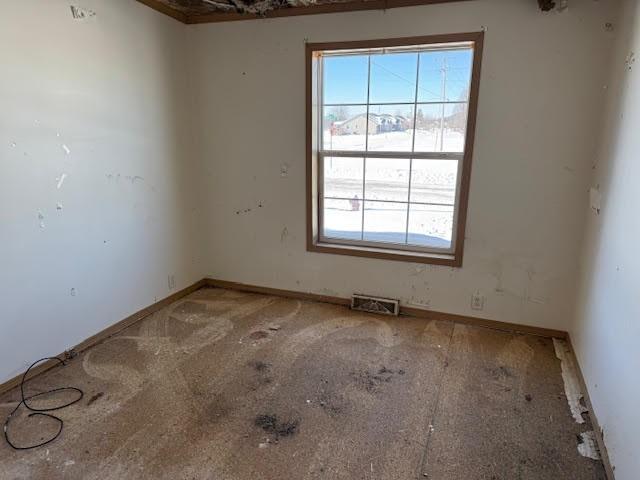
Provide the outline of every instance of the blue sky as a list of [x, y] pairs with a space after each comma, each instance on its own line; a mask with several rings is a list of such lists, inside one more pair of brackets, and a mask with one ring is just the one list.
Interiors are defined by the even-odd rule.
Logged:
[[[414, 102], [416, 76], [419, 54], [420, 58], [418, 102], [442, 101], [442, 66], [446, 65], [447, 74], [446, 91], [447, 100], [452, 101], [461, 100], [468, 88], [472, 61], [472, 49], [459, 50], [437, 51], [419, 53], [396, 53], [371, 55], [371, 80], [370, 103]], [[324, 103], [342, 103], [346, 104], [366, 103], [368, 55], [324, 56]]]

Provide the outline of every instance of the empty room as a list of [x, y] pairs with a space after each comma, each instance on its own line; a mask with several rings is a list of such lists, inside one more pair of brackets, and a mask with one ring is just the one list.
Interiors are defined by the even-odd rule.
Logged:
[[640, 215], [640, 79], [640, 1], [633, 0], [0, 0], [0, 423], [0, 479], [407, 480], [640, 480], [640, 302]]

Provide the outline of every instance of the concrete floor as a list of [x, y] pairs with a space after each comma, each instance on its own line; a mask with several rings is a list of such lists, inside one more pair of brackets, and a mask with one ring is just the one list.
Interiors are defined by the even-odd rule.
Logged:
[[[551, 339], [407, 317], [392, 318], [353, 312], [343, 307], [218, 289], [202, 289], [79, 355], [66, 366], [49, 371], [28, 383], [28, 392], [74, 384], [86, 392], [82, 401], [58, 413], [66, 422], [60, 439], [37, 450], [17, 452], [0, 440], [0, 479], [31, 479], [320, 479], [598, 479], [606, 478], [602, 464], [578, 454], [576, 436], [592, 427], [574, 422], [565, 397], [560, 367]], [[20, 415], [10, 427], [15, 441], [33, 442], [57, 428], [52, 423]], [[20, 396], [16, 389], [0, 397], [0, 415], [6, 416]]]

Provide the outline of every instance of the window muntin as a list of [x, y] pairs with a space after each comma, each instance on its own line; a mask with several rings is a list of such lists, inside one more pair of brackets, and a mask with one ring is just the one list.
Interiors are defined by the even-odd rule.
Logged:
[[473, 59], [473, 42], [392, 48], [318, 52], [317, 86], [319, 122], [318, 171], [318, 214], [319, 240], [326, 243], [450, 254], [455, 251], [455, 237], [460, 198], [460, 180], [464, 155]]

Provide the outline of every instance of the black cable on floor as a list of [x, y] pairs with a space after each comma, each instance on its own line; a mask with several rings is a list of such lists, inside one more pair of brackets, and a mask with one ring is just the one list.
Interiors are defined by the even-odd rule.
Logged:
[[[62, 431], [64, 423], [62, 419], [52, 414], [41, 412], [49, 412], [59, 410], [65, 408], [78, 402], [83, 398], [84, 392], [76, 387], [62, 387], [50, 390], [25, 397], [24, 387], [27, 375], [33, 367], [42, 362], [48, 360], [54, 360], [59, 362], [60, 364], [65, 365], [64, 361], [56, 357], [45, 357], [33, 363], [25, 372], [22, 377], [20, 385], [21, 400], [12, 412], [7, 417], [4, 424], [4, 434], [6, 442], [15, 450], [26, 450], [40, 447], [52, 442], [58, 438]], [[47, 440], [38, 444], [26, 446], [17, 446], [10, 440], [8, 432], [10, 423], [12, 418], [23, 404], [31, 413], [27, 417], [42, 416], [53, 419], [59, 423], [59, 428], [57, 432], [54, 436]], [[50, 394], [62, 391], [74, 391], [80, 394], [77, 398], [61, 406], [45, 408], [37, 408], [29, 405], [28, 401], [41, 396]]]

